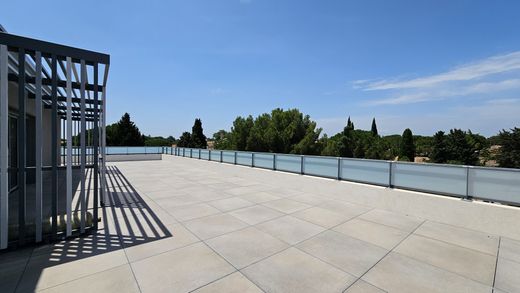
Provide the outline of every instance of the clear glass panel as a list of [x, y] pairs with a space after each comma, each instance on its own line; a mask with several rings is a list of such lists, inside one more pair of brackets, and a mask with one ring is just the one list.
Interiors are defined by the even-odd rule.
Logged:
[[[110, 155], [111, 154], [126, 154], [127, 152], [127, 147], [107, 147], [106, 150], [106, 154]], [[90, 151], [89, 154], [93, 151], [92, 150], [88, 150]]]
[[279, 170], [291, 172], [300, 173], [301, 171], [301, 158], [300, 156], [288, 155], [283, 155], [277, 154], [276, 157], [276, 169]]
[[305, 157], [304, 162], [304, 174], [307, 174], [326, 177], [337, 178], [338, 174], [338, 159], [329, 157]]
[[464, 196], [466, 193], [466, 168], [457, 166], [414, 164], [399, 163], [395, 162], [393, 168], [393, 184], [397, 187], [411, 188], [412, 189], [450, 194]]
[[498, 201], [503, 201], [513, 203], [520, 204], [520, 171], [509, 170], [505, 169], [501, 170], [494, 169], [470, 168], [469, 175], [469, 195], [480, 198], [483, 198]]
[[254, 161], [255, 167], [257, 167], [271, 169], [273, 169], [273, 164], [274, 154], [269, 154], [255, 153], [255, 159], [254, 157], [255, 163]]
[[223, 156], [222, 154], [223, 162], [230, 163], [234, 164], [234, 152], [228, 151], [223, 151]]
[[237, 164], [242, 165], [251, 166], [252, 164], [252, 153], [241, 152], [237, 152]]
[[389, 181], [389, 163], [385, 161], [365, 160], [341, 159], [341, 179], [375, 184], [382, 185], [388, 185]]

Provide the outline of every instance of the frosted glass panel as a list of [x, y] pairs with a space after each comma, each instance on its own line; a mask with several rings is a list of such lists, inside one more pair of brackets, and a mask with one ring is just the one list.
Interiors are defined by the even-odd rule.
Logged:
[[301, 158], [300, 156], [296, 156], [282, 155], [277, 154], [276, 157], [276, 169], [279, 170], [292, 172], [299, 173], [301, 172]]
[[114, 154], [126, 154], [127, 152], [127, 147], [107, 147], [106, 149], [106, 153], [107, 155]]
[[382, 185], [389, 185], [389, 163], [385, 161], [363, 160], [341, 159], [341, 179], [348, 180], [370, 183]]
[[211, 151], [211, 161], [216, 161], [220, 162], [220, 151]]
[[234, 152], [227, 151], [223, 151], [223, 162], [230, 163], [234, 164]]
[[307, 174], [328, 177], [337, 178], [338, 174], [338, 158], [329, 158], [325, 157], [321, 158], [317, 157], [305, 157], [304, 162], [304, 174]]
[[466, 190], [466, 168], [454, 166], [452, 167], [421, 164], [416, 164], [394, 163], [393, 176], [393, 183], [396, 187], [400, 187], [451, 194], [465, 196]]
[[470, 168], [469, 181], [469, 194], [475, 197], [488, 199], [498, 201], [505, 201], [520, 204], [520, 171], [510, 170], [483, 169], [481, 168]]
[[273, 163], [274, 155], [272, 154], [265, 154], [255, 153], [254, 163], [255, 167], [265, 168], [269, 169], [273, 169]]
[[237, 164], [251, 166], [252, 164], [252, 155], [251, 153], [237, 152]]
[[203, 159], [208, 160], [209, 158], [209, 151], [207, 150], [201, 150], [201, 159]]

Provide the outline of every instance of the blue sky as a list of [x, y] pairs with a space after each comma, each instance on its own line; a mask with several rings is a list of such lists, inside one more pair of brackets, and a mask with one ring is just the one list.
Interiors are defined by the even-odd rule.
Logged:
[[389, 1], [224, 0], [186, 1], [89, 1], [25, 1], [23, 5], [15, 1], [5, 1], [0, 12], [0, 23], [12, 33], [108, 53], [112, 56], [108, 88], [108, 122], [114, 122], [127, 111], [145, 134], [179, 136], [182, 131], [191, 130], [194, 118], [201, 118], [207, 136], [220, 129], [229, 129], [236, 115], [257, 115], [277, 107], [298, 108], [313, 119], [330, 135], [341, 130], [350, 115], [358, 128], [369, 128], [372, 117], [376, 117], [380, 132], [384, 134], [400, 133], [408, 126], [416, 133], [430, 135], [437, 131], [457, 127], [488, 135], [496, 134], [500, 129], [520, 126], [520, 1]]

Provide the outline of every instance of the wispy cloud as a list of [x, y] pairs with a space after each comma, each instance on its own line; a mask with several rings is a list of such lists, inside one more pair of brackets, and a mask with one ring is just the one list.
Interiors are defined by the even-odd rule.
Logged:
[[353, 82], [353, 88], [365, 91], [378, 91], [388, 97], [380, 99], [370, 101], [368, 104], [372, 105], [393, 104], [401, 104], [414, 103], [442, 99], [459, 96], [478, 95], [497, 93], [520, 88], [520, 51], [494, 56], [481, 60], [462, 65], [442, 73], [409, 79], [390, 79], [374, 81], [366, 80], [361, 80]]

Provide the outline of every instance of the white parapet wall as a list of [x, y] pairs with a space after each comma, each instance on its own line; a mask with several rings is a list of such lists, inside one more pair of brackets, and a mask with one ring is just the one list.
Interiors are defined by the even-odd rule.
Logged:
[[161, 154], [109, 154], [111, 155], [106, 155], [106, 161], [109, 162], [133, 161], [142, 161], [155, 160], [159, 160], [163, 159]]

